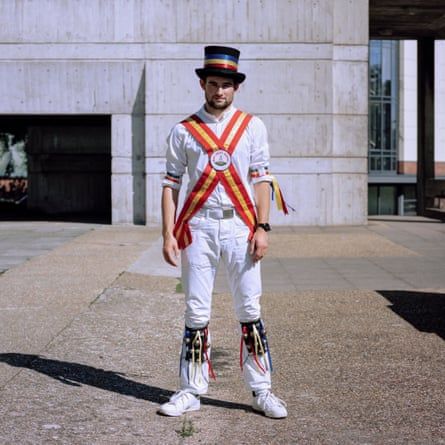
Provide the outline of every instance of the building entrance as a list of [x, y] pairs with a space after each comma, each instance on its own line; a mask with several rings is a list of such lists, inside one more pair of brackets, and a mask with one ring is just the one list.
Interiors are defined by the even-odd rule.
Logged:
[[0, 121], [0, 218], [4, 219], [41, 217], [53, 219], [89, 221], [111, 223], [111, 121], [109, 116], [1, 116]]
[[[440, 128], [437, 118], [441, 114], [440, 101], [435, 102], [440, 93], [441, 73], [437, 61], [441, 61], [439, 48], [436, 41], [445, 39], [445, 3], [441, 0], [369, 0], [370, 39], [397, 40], [417, 40], [416, 51], [413, 55], [416, 59], [418, 69], [413, 73], [416, 78], [416, 86], [409, 91], [417, 96], [413, 107], [408, 107], [405, 102], [406, 110], [416, 109], [416, 125], [408, 127], [409, 118], [405, 122], [405, 135], [413, 134], [415, 128], [417, 147], [417, 161], [413, 167], [412, 159], [407, 158], [407, 162], [399, 162], [398, 166], [402, 173], [410, 172], [415, 174], [417, 214], [445, 220], [445, 179], [440, 176], [442, 159], [436, 160], [436, 156], [442, 152], [441, 141], [437, 134]], [[406, 84], [413, 79], [405, 73]], [[410, 66], [407, 60], [406, 67]], [[405, 98], [410, 98], [408, 93]]]

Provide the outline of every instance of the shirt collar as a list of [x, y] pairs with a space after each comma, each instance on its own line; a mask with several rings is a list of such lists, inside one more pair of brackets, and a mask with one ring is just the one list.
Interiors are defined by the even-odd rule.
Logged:
[[222, 122], [234, 114], [235, 108], [232, 104], [224, 113], [223, 112], [219, 119], [218, 119], [213, 115], [207, 112], [204, 105], [203, 105], [199, 111], [199, 113], [203, 116], [209, 121], [214, 123], [218, 123]]

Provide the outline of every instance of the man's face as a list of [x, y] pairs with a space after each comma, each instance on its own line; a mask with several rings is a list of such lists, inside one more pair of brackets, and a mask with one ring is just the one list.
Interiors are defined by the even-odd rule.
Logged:
[[232, 79], [218, 76], [208, 76], [205, 81], [201, 79], [200, 82], [201, 86], [205, 93], [206, 102], [209, 107], [218, 110], [223, 110], [229, 107], [233, 103], [234, 92], [238, 89], [238, 85]]

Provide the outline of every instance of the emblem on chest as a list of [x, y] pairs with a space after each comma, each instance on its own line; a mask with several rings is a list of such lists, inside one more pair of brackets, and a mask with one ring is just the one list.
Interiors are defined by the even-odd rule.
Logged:
[[231, 163], [231, 155], [226, 151], [221, 149], [213, 152], [210, 156], [209, 162], [214, 169], [218, 171], [223, 171], [230, 167]]

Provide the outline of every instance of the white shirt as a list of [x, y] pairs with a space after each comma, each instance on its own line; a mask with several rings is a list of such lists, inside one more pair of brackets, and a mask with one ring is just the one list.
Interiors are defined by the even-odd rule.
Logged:
[[[186, 170], [190, 178], [187, 190], [187, 197], [202, 174], [209, 161], [209, 157], [207, 153], [182, 124], [178, 123], [172, 129], [167, 139], [166, 162], [166, 175], [162, 183], [163, 187], [167, 186], [179, 190], [181, 186], [183, 176]], [[232, 155], [232, 162], [252, 200], [254, 203], [251, 184], [264, 181], [271, 182], [272, 178], [268, 172], [270, 158], [267, 137], [267, 131], [262, 121], [254, 116], [250, 121], [238, 143]], [[229, 108], [219, 119], [207, 112], [203, 106], [196, 114], [202, 119], [219, 139], [236, 110], [233, 106]], [[218, 183], [215, 189], [209, 197], [204, 207], [234, 207], [222, 184]]]

